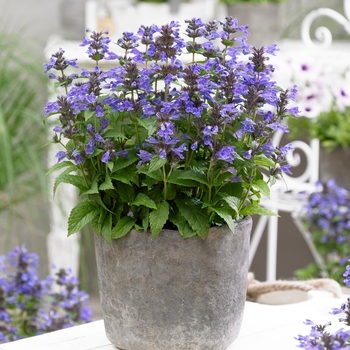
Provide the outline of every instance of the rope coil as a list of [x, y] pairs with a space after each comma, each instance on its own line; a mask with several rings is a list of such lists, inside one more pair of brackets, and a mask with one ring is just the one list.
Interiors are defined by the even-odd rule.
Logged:
[[342, 291], [339, 283], [332, 279], [325, 278], [308, 280], [302, 281], [297, 281], [279, 280], [271, 282], [267, 281], [261, 282], [255, 279], [253, 273], [249, 272], [248, 275], [248, 281], [246, 301], [256, 302], [259, 297], [263, 294], [278, 291], [297, 290], [307, 292], [313, 290], [324, 290], [332, 293], [335, 298], [342, 298]]

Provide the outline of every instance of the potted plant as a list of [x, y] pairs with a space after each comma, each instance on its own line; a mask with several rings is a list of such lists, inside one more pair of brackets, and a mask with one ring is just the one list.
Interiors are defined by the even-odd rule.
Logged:
[[[79, 189], [82, 199], [72, 211], [68, 220], [68, 236], [90, 223], [94, 229], [101, 301], [107, 336], [117, 347], [125, 349], [226, 349], [238, 335], [245, 301], [248, 266], [249, 239], [252, 214], [275, 215], [258, 204], [262, 195], [269, 196], [269, 188], [275, 178], [290, 170], [285, 158], [290, 146], [274, 147], [270, 140], [276, 130], [286, 130], [281, 118], [298, 112], [298, 107], [288, 108], [288, 101], [295, 98], [296, 88], [281, 91], [270, 78], [271, 66], [266, 64], [267, 55], [275, 53], [275, 44], [259, 49], [249, 46], [239, 32], [247, 33], [233, 17], [227, 17], [224, 22], [203, 23], [200, 19], [185, 20], [185, 31], [190, 40], [186, 42], [180, 35], [180, 25], [176, 22], [161, 26], [141, 27], [137, 33], [125, 32], [117, 42], [120, 51], [114, 52], [109, 48], [110, 39], [103, 33], [92, 32], [82, 43], [95, 66], [92, 70], [79, 70], [76, 60], [66, 59], [62, 49], [56, 52], [45, 66], [58, 91], [58, 100], [46, 103], [46, 118], [57, 115], [59, 120], [54, 128], [53, 142], [61, 144], [63, 149], [56, 155], [58, 162], [48, 172], [61, 171], [54, 184], [54, 192], [60, 183], [70, 183]], [[109, 68], [102, 69], [104, 60], [109, 61]], [[244, 62], [244, 55], [250, 55], [250, 60]], [[267, 179], [261, 172], [268, 171]], [[110, 68], [112, 59], [117, 63]], [[77, 72], [72, 74], [69, 67]]]
[[348, 223], [350, 218], [350, 194], [346, 189], [339, 187], [334, 179], [331, 179], [326, 182], [319, 181], [316, 185], [316, 190], [307, 196], [305, 205], [300, 215], [301, 222], [310, 236], [318, 254], [324, 263], [325, 272], [319, 264], [312, 263], [303, 268], [299, 269], [295, 272], [298, 278], [305, 279], [324, 277], [321, 273], [326, 272], [329, 278], [333, 278], [341, 284], [343, 280], [344, 267], [350, 255], [349, 240], [350, 242], [350, 228]]
[[[281, 32], [282, 32], [284, 20], [284, 12], [282, 4], [285, 0], [218, 0], [226, 6], [227, 14], [238, 19], [239, 22], [243, 24], [249, 24], [249, 31], [251, 36], [249, 40], [250, 43], [259, 47], [262, 45], [268, 45], [274, 42], [278, 39]], [[262, 23], [261, 19], [263, 18], [267, 19]]]

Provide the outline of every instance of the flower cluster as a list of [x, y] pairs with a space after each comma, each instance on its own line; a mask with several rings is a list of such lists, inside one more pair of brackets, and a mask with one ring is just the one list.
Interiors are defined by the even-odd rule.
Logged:
[[[323, 325], [319, 324], [319, 326], [309, 319], [304, 322], [307, 325], [311, 325], [311, 333], [305, 336], [299, 334], [295, 339], [299, 342], [298, 347], [307, 350], [315, 349], [322, 350], [350, 350], [350, 328], [346, 329], [342, 328], [332, 333], [326, 331], [326, 327], [331, 326], [331, 321]], [[342, 315], [338, 320], [346, 326], [350, 327], [350, 298], [348, 298], [346, 302], [341, 305], [340, 308], [333, 308], [329, 313], [333, 315]], [[350, 265], [347, 265], [346, 271], [343, 275], [347, 287], [350, 287], [350, 282], [349, 278], [350, 274]]]
[[43, 280], [39, 279], [37, 272], [39, 265], [39, 259], [37, 254], [28, 252], [26, 248], [22, 245], [6, 255], [0, 256], [0, 343], [6, 342], [41, 334], [91, 321], [91, 311], [87, 304], [88, 295], [78, 289], [79, 281], [68, 271], [62, 269], [57, 272], [57, 278], [48, 277]]
[[[308, 196], [306, 204], [301, 215], [302, 221], [307, 229], [312, 235], [313, 241], [318, 252], [323, 258], [325, 262], [328, 275], [332, 278], [341, 283], [344, 266], [350, 254], [350, 195], [347, 190], [338, 186], [333, 178], [325, 182], [318, 181], [316, 184], [316, 191], [312, 193]], [[320, 270], [314, 262], [307, 267], [296, 272], [299, 277], [320, 277]]]
[[[269, 195], [269, 187], [277, 176], [290, 172], [285, 156], [291, 147], [275, 147], [270, 140], [277, 130], [287, 131], [282, 118], [299, 112], [297, 107], [289, 108], [289, 99], [295, 99], [296, 87], [283, 91], [269, 77], [274, 68], [268, 63], [269, 55], [275, 55], [276, 44], [258, 49], [246, 43], [247, 26], [239, 26], [236, 19], [228, 16], [225, 21], [204, 23], [199, 19], [186, 20], [185, 34], [188, 38], [187, 43], [180, 34], [180, 25], [176, 22], [161, 26], [141, 26], [137, 33], [125, 32], [117, 42], [118, 49], [115, 53], [109, 48], [110, 40], [103, 32], [94, 32], [82, 43], [95, 66], [90, 71], [82, 67], [78, 74], [70, 71], [78, 68], [76, 60], [67, 60], [62, 49], [52, 55], [49, 63], [44, 65], [51, 79], [55, 80], [60, 92], [57, 100], [46, 104], [45, 116], [58, 115], [59, 124], [54, 129], [54, 141], [64, 147], [57, 155], [58, 163], [49, 172], [65, 169], [56, 179], [54, 191], [61, 182], [74, 184], [85, 198], [71, 212], [68, 224], [69, 235], [91, 222], [97, 234], [102, 234], [108, 241], [124, 236], [131, 228], [151, 230], [153, 237], [157, 236], [163, 227], [177, 228], [184, 239], [196, 235], [205, 238], [210, 226], [226, 223], [233, 229], [234, 221], [251, 214], [273, 214], [259, 206], [261, 195]], [[262, 175], [263, 169], [267, 174], [267, 178]]]

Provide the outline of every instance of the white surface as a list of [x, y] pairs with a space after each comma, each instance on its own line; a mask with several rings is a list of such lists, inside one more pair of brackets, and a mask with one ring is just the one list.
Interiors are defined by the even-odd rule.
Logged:
[[[310, 327], [303, 324], [304, 319], [310, 319], [318, 324], [333, 320], [333, 329], [340, 329], [342, 325], [337, 322], [338, 317], [329, 314], [330, 310], [335, 307], [340, 307], [341, 303], [346, 300], [346, 296], [340, 299], [331, 298], [328, 292], [313, 291], [308, 293], [310, 298], [309, 300], [293, 304], [281, 305], [266, 305], [250, 302], [246, 302], [246, 304], [241, 331], [239, 337], [227, 350], [253, 350], [257, 349], [266, 350], [282, 350], [296, 349], [297, 341], [293, 338], [299, 334], [309, 334]], [[91, 323], [22, 340], [0, 345], [0, 350], [111, 350], [117, 350], [108, 340], [105, 335], [103, 321], [99, 320]]]

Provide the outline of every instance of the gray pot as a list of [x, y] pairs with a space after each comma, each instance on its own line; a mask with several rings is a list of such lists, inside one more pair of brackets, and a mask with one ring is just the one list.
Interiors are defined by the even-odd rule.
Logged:
[[275, 44], [278, 39], [283, 27], [283, 21], [284, 9], [283, 4], [275, 3], [263, 3], [259, 4], [251, 3], [239, 3], [235, 4], [227, 4], [227, 14], [237, 19], [239, 25], [249, 25], [248, 31], [252, 34], [246, 38], [248, 38], [248, 43], [259, 48], [263, 46]]
[[249, 242], [252, 223], [252, 219], [249, 217], [236, 224], [235, 234], [231, 233], [227, 226], [211, 228], [206, 240], [196, 237], [183, 240], [177, 231], [163, 230], [157, 238], [152, 241], [150, 233], [133, 230], [124, 237], [113, 241], [113, 245], [109, 245], [102, 237], [95, 236], [95, 245], [101, 303], [107, 338], [119, 349], [136, 350], [225, 350], [237, 337], [240, 330], [246, 296], [249, 250]]

